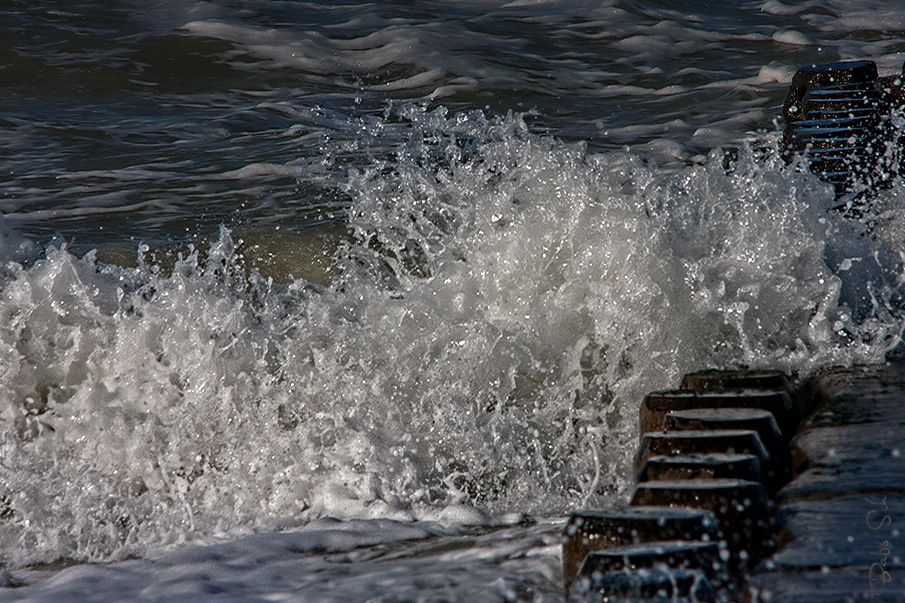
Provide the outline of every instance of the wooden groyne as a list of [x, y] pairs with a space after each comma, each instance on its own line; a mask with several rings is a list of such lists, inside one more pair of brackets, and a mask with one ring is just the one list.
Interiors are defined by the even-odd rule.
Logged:
[[563, 553], [565, 585], [568, 601], [730, 601], [774, 603], [820, 603], [866, 601], [905, 601], [905, 362], [899, 360], [883, 364], [821, 370], [795, 385], [781, 371], [702, 371], [684, 376], [680, 388], [649, 393], [640, 407], [640, 444], [635, 458], [636, 484], [629, 506], [574, 512], [565, 527]]

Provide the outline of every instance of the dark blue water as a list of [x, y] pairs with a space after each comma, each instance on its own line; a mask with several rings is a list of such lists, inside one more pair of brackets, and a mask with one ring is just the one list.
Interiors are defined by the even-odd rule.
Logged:
[[[629, 148], [651, 152], [662, 165], [700, 160], [712, 147], [736, 145], [759, 130], [772, 130], [792, 69], [798, 64], [865, 56], [879, 60], [883, 68], [900, 68], [893, 10], [882, 7], [856, 12], [846, 5], [807, 4], [785, 9], [777, 3], [662, 4], [654, 2], [404, 3], [168, 2], [103, 2], [97, 3], [9, 2], [2, 11], [2, 193], [0, 212], [43, 240], [57, 233], [82, 252], [102, 242], [173, 241], [215, 230], [222, 223], [276, 224], [295, 229], [342, 210], [350, 198], [342, 190], [348, 169], [391, 155], [411, 131], [394, 109], [409, 102], [445, 108], [452, 114], [481, 110], [490, 117], [522, 112], [532, 132], [585, 143], [592, 152]], [[783, 35], [799, 44], [776, 42]]]

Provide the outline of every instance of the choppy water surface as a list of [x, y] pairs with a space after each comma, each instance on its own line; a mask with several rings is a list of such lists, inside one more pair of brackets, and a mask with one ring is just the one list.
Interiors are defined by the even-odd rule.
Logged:
[[[858, 219], [835, 211], [832, 189], [775, 154], [779, 107], [796, 64], [871, 57], [885, 74], [902, 68], [902, 18], [895, 2], [727, 3], [622, 2], [240, 3], [168, 0], [152, 3], [15, 3], [0, 10], [5, 42], [0, 47], [0, 255], [0, 561], [11, 569], [66, 560], [103, 562], [151, 555], [169, 545], [305, 526], [326, 517], [399, 520], [376, 541], [406, 538], [400, 527], [511, 523], [524, 516], [548, 517], [626, 495], [638, 404], [645, 391], [674, 385], [682, 373], [708, 366], [770, 366], [804, 374], [818, 365], [880, 359], [902, 329], [904, 191], [897, 179]], [[499, 583], [483, 595], [531, 597], [501, 565]], [[552, 559], [554, 546], [523, 533], [514, 551]], [[423, 598], [478, 596], [426, 581]], [[348, 582], [347, 597], [369, 596], [357, 583]], [[530, 574], [555, 583], [548, 564]], [[719, 148], [741, 148], [731, 162]]]

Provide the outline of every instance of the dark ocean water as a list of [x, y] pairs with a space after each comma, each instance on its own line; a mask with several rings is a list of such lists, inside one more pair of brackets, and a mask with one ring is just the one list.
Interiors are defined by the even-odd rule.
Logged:
[[4, 38], [2, 49], [2, 209], [7, 221], [44, 240], [57, 233], [79, 250], [105, 243], [168, 242], [216, 230], [221, 224], [265, 224], [297, 229], [347, 208], [351, 195], [343, 189], [349, 170], [389, 158], [412, 136], [412, 123], [399, 114], [408, 105], [462, 115], [481, 110], [487, 118], [521, 113], [531, 132], [585, 145], [592, 152], [628, 149], [653, 152], [659, 163], [673, 165], [701, 160], [715, 146], [735, 146], [759, 130], [771, 131], [794, 66], [843, 58], [876, 58], [885, 69], [899, 69], [899, 21], [892, 8], [815, 3], [786, 7], [776, 3], [465, 2], [413, 3], [181, 2], [11, 2], [2, 11]]
[[[781, 105], [796, 65], [845, 59], [873, 59], [883, 75], [900, 72], [905, 54], [905, 20], [897, 2], [701, 2], [477, 1], [333, 3], [275, 1], [35, 2], [7, 0], [0, 7], [0, 563], [16, 573], [35, 564], [151, 558], [167, 547], [305, 527], [315, 535], [288, 546], [274, 534], [265, 557], [287, 563], [292, 551], [320, 551], [327, 516], [348, 519], [355, 535], [329, 549], [397, 542], [412, 530], [470, 539], [472, 555], [457, 566], [487, 580], [475, 588], [438, 581], [454, 561], [444, 553], [416, 553], [376, 595], [356, 580], [384, 571], [366, 563], [330, 595], [307, 583], [284, 584], [289, 600], [365, 600], [401, 589], [407, 600], [544, 598], [557, 582], [555, 522], [510, 533], [493, 547], [461, 525], [511, 525], [523, 516], [554, 517], [580, 506], [621, 500], [627, 492], [637, 409], [643, 392], [676, 384], [681, 373], [709, 366], [774, 366], [802, 375], [822, 364], [878, 360], [897, 340], [903, 321], [905, 211], [898, 177], [858, 218], [839, 213], [831, 187], [777, 157]], [[96, 571], [89, 565], [45, 591], [0, 588], [0, 600], [91, 599], [65, 590]], [[134, 561], [131, 580], [147, 593], [166, 593], [163, 576]], [[248, 589], [223, 587], [235, 599], [263, 600], [271, 579], [244, 577]], [[99, 568], [97, 596], [114, 596], [119, 579]]]

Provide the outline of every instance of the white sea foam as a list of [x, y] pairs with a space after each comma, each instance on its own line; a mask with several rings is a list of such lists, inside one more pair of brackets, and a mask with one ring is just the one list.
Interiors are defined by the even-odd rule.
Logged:
[[794, 15], [804, 11], [808, 7], [804, 6], [792, 6], [781, 3], [775, 0], [766, 1], [761, 8], [762, 11], [773, 15]]
[[779, 30], [773, 34], [773, 39], [778, 42], [793, 45], [800, 45], [798, 46], [810, 45], [814, 43], [812, 39], [798, 31], [792, 30]]
[[[248, 275], [227, 231], [206, 253], [185, 256], [171, 271], [143, 263], [133, 269], [100, 265], [54, 248], [32, 264], [6, 263], [0, 302], [0, 428], [4, 560], [13, 566], [62, 558], [111, 561], [189, 539], [295, 526], [319, 517], [480, 520], [504, 513], [549, 513], [627, 492], [638, 405], [645, 391], [674, 385], [683, 372], [707, 366], [769, 366], [805, 372], [823, 363], [877, 360], [901, 329], [899, 249], [888, 249], [826, 209], [833, 199], [830, 187], [768, 155], [764, 160], [745, 150], [728, 173], [717, 155], [703, 166], [668, 172], [647, 166], [635, 154], [589, 155], [581, 147], [531, 135], [518, 116], [498, 120], [411, 108], [401, 114], [413, 131], [392, 162], [353, 172], [347, 184], [355, 237], [339, 250], [332, 284], [315, 291], [300, 281], [285, 288]], [[896, 188], [883, 202], [898, 216]], [[850, 258], [861, 270], [838, 270]]]
[[190, 547], [148, 559], [105, 565], [83, 565], [67, 569], [32, 587], [3, 589], [4, 574], [0, 570], [0, 602], [165, 600], [170, 601], [298, 601], [325, 603], [356, 601], [398, 600], [440, 603], [451, 599], [502, 603], [518, 599], [547, 603], [562, 601], [559, 559], [561, 519], [527, 527], [504, 529], [487, 534], [477, 531], [444, 528], [432, 523], [402, 523], [389, 520], [315, 520], [301, 529], [275, 534], [250, 535], [232, 542]]

